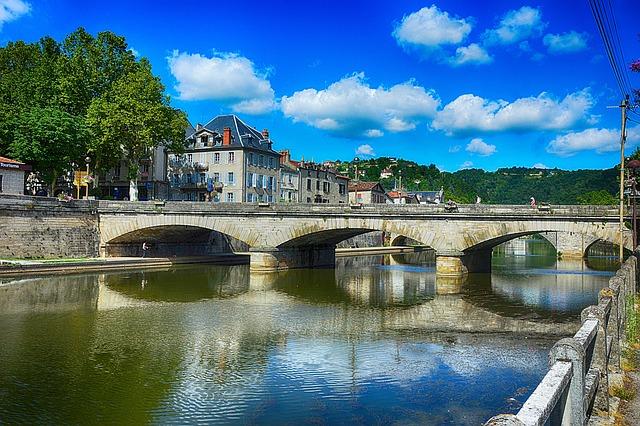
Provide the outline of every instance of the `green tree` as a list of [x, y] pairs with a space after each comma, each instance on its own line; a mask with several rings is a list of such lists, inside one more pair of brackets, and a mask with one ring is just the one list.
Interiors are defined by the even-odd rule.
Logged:
[[43, 177], [49, 184], [53, 195], [57, 178], [66, 170], [71, 169], [71, 163], [80, 164], [83, 156], [86, 151], [86, 145], [90, 135], [82, 117], [74, 116], [53, 107], [41, 108], [36, 107], [29, 110], [19, 116], [16, 121], [16, 127], [13, 140], [9, 148], [11, 155], [15, 158], [31, 164], [42, 173]]
[[150, 155], [151, 151], [161, 144], [174, 151], [179, 152], [183, 149], [184, 130], [188, 123], [184, 113], [169, 106], [169, 97], [164, 95], [164, 87], [158, 78], [152, 74], [150, 65], [146, 60], [142, 60], [136, 70], [117, 80], [107, 92], [92, 101], [87, 114], [87, 122], [94, 135], [88, 148], [103, 167], [110, 168], [123, 157], [128, 161], [130, 185], [130, 200], [137, 200], [137, 182], [139, 171], [139, 160]]
[[578, 196], [577, 200], [579, 204], [588, 205], [613, 205], [617, 204], [617, 200], [613, 195], [608, 192], [604, 190], [600, 190], [596, 191], [590, 191]]

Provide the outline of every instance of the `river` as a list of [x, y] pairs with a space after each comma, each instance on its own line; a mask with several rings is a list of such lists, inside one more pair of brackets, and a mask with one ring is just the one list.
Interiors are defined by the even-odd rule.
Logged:
[[433, 253], [339, 258], [335, 269], [293, 270], [277, 274], [250, 274], [247, 266], [192, 266], [164, 270], [0, 280], [0, 423], [111, 423], [332, 424], [479, 424], [497, 413], [516, 412], [546, 372], [548, 351], [559, 337], [571, 335], [577, 328], [581, 309], [593, 303], [618, 265], [606, 257], [572, 261], [557, 261], [551, 248], [539, 239], [517, 240], [494, 251], [492, 274], [471, 274], [465, 282], [435, 278]]

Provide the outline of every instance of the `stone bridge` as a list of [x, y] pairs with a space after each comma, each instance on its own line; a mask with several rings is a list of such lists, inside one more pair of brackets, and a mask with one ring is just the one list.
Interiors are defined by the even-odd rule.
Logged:
[[[392, 236], [410, 238], [436, 251], [436, 270], [439, 275], [461, 275], [467, 272], [489, 272], [492, 248], [513, 238], [534, 234], [554, 235], [557, 249], [567, 240], [581, 241], [580, 257], [593, 242], [603, 240], [615, 243], [620, 241], [617, 209], [606, 206], [553, 206], [544, 212], [527, 206], [505, 205], [460, 205], [457, 212], [446, 212], [444, 206], [404, 205], [366, 205], [362, 206], [293, 204], [220, 204], [189, 202], [129, 202], [99, 201], [92, 204], [99, 219], [99, 248], [101, 257], [110, 255], [115, 246], [131, 244], [141, 245], [143, 241], [158, 241], [202, 243], [203, 231], [215, 231], [243, 243], [251, 251], [251, 269], [258, 271], [272, 271], [290, 268], [333, 266], [335, 261], [335, 244], [357, 235], [373, 231], [382, 231]], [[631, 248], [631, 231], [624, 230], [624, 247]], [[576, 251], [576, 243], [572, 243], [572, 250]]]

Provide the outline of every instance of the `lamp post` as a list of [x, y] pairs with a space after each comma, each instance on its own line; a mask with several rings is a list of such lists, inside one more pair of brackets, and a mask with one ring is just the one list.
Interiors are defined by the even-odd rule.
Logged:
[[89, 198], [89, 174], [90, 168], [89, 170], [91, 158], [88, 156], [85, 158], [86, 168], [86, 191], [86, 195], [87, 201]]

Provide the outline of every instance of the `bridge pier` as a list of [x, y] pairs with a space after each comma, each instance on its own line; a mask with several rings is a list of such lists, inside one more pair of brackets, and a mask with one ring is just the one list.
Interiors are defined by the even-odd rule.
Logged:
[[458, 277], [463, 276], [468, 273], [486, 273], [491, 272], [491, 259], [492, 249], [486, 249], [484, 250], [477, 250], [468, 252], [454, 251], [444, 251], [436, 252], [436, 275], [441, 276]]
[[301, 268], [335, 267], [335, 245], [316, 245], [314, 246], [288, 247], [255, 247], [250, 249], [250, 270], [257, 272], [274, 272], [288, 269]]

